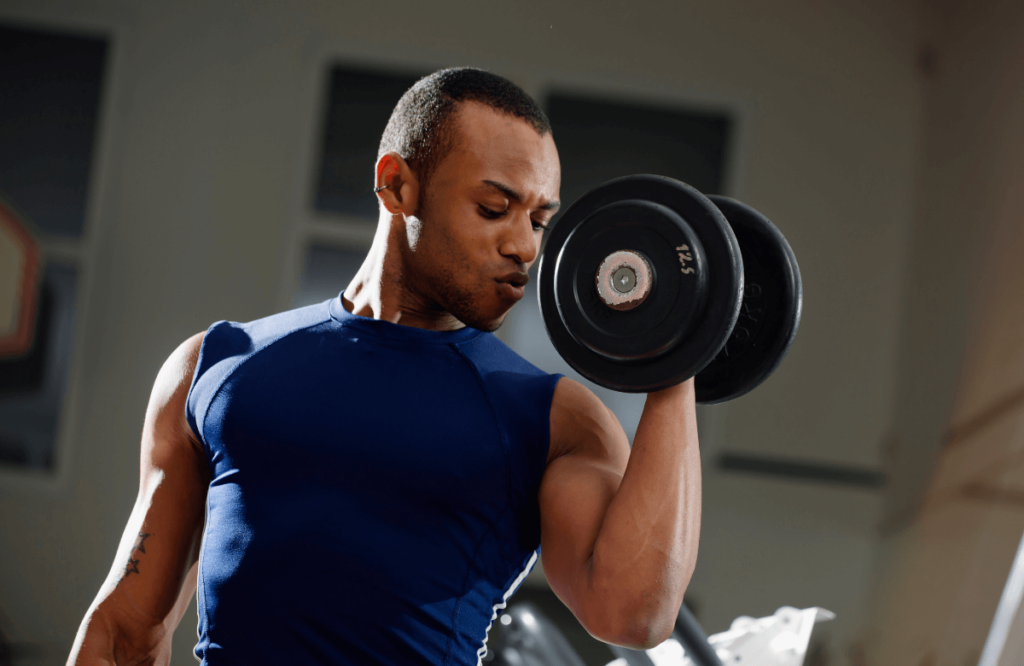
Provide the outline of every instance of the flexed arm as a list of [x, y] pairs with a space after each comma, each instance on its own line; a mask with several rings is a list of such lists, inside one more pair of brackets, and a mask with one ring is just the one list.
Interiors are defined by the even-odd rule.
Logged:
[[553, 590], [592, 635], [602, 641], [639, 649], [653, 647], [669, 637], [695, 566], [700, 527], [701, 477], [696, 425], [693, 380], [648, 395], [632, 448], [614, 415], [588, 390], [572, 380], [562, 379], [556, 390], [551, 414], [552, 453], [540, 487], [544, 571]]
[[197, 563], [204, 521], [209, 471], [203, 448], [193, 435], [185, 417], [185, 403], [204, 334], [200, 333], [180, 345], [160, 369], [150, 399], [143, 428], [139, 493], [119, 545], [113, 566], [81, 625], [67, 663], [74, 666], [100, 664], [169, 664], [172, 636], [196, 588]]

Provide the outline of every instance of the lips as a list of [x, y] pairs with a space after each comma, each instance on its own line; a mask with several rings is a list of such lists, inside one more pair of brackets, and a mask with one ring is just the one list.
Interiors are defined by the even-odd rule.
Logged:
[[502, 276], [495, 279], [501, 293], [511, 300], [519, 301], [523, 296], [525, 286], [529, 281], [529, 274], [522, 272], [514, 272]]
[[529, 282], [529, 275], [524, 272], [513, 272], [497, 278], [496, 281], [500, 283], [507, 283], [515, 287], [522, 288]]

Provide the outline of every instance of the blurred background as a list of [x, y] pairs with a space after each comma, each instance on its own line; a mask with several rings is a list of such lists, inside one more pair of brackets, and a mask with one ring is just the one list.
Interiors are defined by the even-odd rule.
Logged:
[[[643, 172], [664, 174], [749, 203], [776, 222], [799, 259], [804, 285], [803, 321], [787, 360], [757, 392], [699, 411], [705, 501], [699, 561], [686, 600], [709, 633], [724, 631], [736, 615], [765, 616], [784, 605], [828, 607], [838, 617], [815, 632], [808, 665], [976, 665], [1024, 529], [1024, 63], [1024, 4], [1010, 0], [948, 1], [620, 1], [392, 2], [263, 1], [0, 0], [0, 277], [10, 285], [35, 264], [42, 279], [31, 312], [18, 311], [16, 293], [0, 299], [0, 663], [60, 664], [110, 565], [137, 491], [140, 432], [150, 389], [160, 365], [180, 342], [219, 319], [246, 321], [338, 295], [360, 263], [374, 232], [373, 164], [378, 140], [396, 99], [421, 75], [446, 66], [475, 65], [509, 77], [534, 96], [550, 116], [563, 167], [562, 201], [570, 201], [610, 177]], [[548, 343], [533, 292], [515, 308], [498, 336], [546, 371], [570, 372]], [[530, 600], [556, 621], [587, 664], [606, 664], [613, 655], [587, 635], [549, 590], [540, 566], [513, 599]], [[598, 390], [633, 436], [644, 398]], [[175, 636], [173, 664], [194, 664], [195, 602]]]

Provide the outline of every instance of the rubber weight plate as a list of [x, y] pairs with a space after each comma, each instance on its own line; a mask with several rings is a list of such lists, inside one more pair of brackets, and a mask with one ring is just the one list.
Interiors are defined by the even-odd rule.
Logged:
[[802, 308], [802, 284], [795, 256], [781, 232], [765, 217], [749, 206], [725, 197], [711, 196], [711, 200], [727, 218], [738, 240], [742, 255], [745, 285], [738, 319], [727, 342], [712, 361], [696, 375], [696, 402], [707, 404], [723, 402], [746, 394], [766, 380], [782, 361], [791, 345], [798, 327]]
[[[693, 231], [680, 216], [667, 207], [646, 200], [626, 200], [601, 207], [573, 229], [561, 250], [554, 274], [554, 288], [558, 312], [567, 329], [578, 343], [607, 358], [620, 361], [654, 358], [674, 348], [693, 328], [703, 308], [707, 292], [706, 265], [703, 247]], [[615, 274], [631, 287], [623, 295], [638, 292], [632, 302], [619, 297]]]
[[[538, 268], [538, 292], [541, 312], [552, 344], [570, 366], [595, 383], [622, 392], [647, 392], [666, 388], [690, 378], [712, 360], [725, 343], [738, 316], [743, 285], [743, 271], [739, 245], [724, 215], [706, 197], [684, 183], [660, 176], [638, 175], [612, 180], [588, 192], [566, 210], [550, 234]], [[624, 278], [625, 288], [635, 289], [648, 277], [649, 294], [620, 306], [612, 289]]]

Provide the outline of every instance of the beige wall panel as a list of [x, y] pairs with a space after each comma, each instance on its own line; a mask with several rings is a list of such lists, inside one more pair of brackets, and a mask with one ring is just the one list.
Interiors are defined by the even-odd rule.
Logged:
[[[936, 53], [934, 75], [925, 89], [926, 109], [920, 214], [915, 225], [908, 293], [922, 298], [909, 300], [901, 359], [900, 398], [897, 420], [896, 476], [889, 499], [889, 516], [917, 517], [905, 533], [893, 535], [881, 546], [876, 583], [879, 647], [873, 663], [946, 664], [976, 663], [1024, 529], [1022, 450], [1024, 431], [1024, 405], [1004, 399], [1023, 385], [1024, 325], [1021, 306], [1024, 287], [1019, 258], [1024, 250], [1024, 199], [1020, 186], [1024, 173], [1024, 44], [1024, 5], [1000, 0], [977, 4], [939, 3], [928, 6], [929, 36]], [[917, 503], [925, 487], [924, 508], [916, 514]]]
[[978, 339], [976, 323], [992, 304], [986, 294], [994, 243], [1008, 237], [1004, 230], [1024, 217], [1019, 189], [1023, 149], [1019, 119], [1024, 113], [1024, 97], [1012, 80], [1024, 65], [1020, 36], [1024, 31], [1024, 5], [1007, 0], [992, 0], [976, 4], [934, 3], [925, 5], [925, 37], [933, 66], [924, 91], [925, 112], [918, 198], [906, 277], [907, 298], [901, 325], [899, 374], [890, 464], [894, 482], [890, 485], [886, 523], [894, 528], [911, 520], [925, 492], [954, 417], [955, 404], [972, 405], [955, 413], [971, 414], [985, 402], [963, 392], [963, 375], [977, 364], [964, 360], [969, 339]]
[[958, 439], [944, 451], [931, 484], [926, 502], [931, 503], [942, 501], [951, 494], [962, 492], [965, 485], [989, 481], [997, 478], [1024, 463], [1024, 406], [1012, 412], [1003, 414], [975, 433], [970, 438]]
[[880, 641], [870, 652], [872, 664], [928, 664], [926, 657], [933, 654], [936, 665], [974, 663], [979, 656], [1024, 527], [1024, 512], [980, 501], [962, 500], [946, 502], [925, 511], [902, 543], [900, 563], [890, 573], [887, 590], [888, 602], [878, 607], [871, 620]]
[[[1003, 410], [1024, 404], [1024, 320], [1024, 216], [1024, 189], [1019, 184], [1024, 182], [1024, 164], [1018, 164], [1016, 169], [1007, 170], [1015, 179], [1015, 184], [1006, 186], [1007, 199], [997, 204], [1006, 211], [999, 217], [991, 253], [992, 259], [986, 269], [986, 280], [979, 288], [979, 300], [985, 305], [975, 320], [975, 330], [970, 353], [965, 363], [963, 385], [956, 408], [954, 433], [958, 425], [971, 423], [981, 419], [992, 418]], [[1017, 90], [1024, 90], [1024, 65], [1018, 79]], [[1022, 137], [1017, 155], [1024, 155], [1024, 137]], [[1011, 108], [1024, 109], [1024, 101]], [[1024, 63], [1024, 54], [1019, 61]]]
[[[965, 360], [961, 390], [954, 415], [955, 424], [974, 418], [1010, 396], [1019, 394], [1024, 387], [1024, 276], [1021, 257], [1024, 250], [1024, 148], [1024, 124], [1020, 121], [1024, 106], [1024, 41], [1019, 37], [1024, 29], [1024, 11], [1017, 6], [1015, 19], [998, 26], [993, 48], [978, 51], [997, 61], [981, 63], [986, 67], [974, 85], [989, 88], [966, 120], [974, 125], [969, 152], [965, 155], [963, 191], [971, 195], [963, 198], [974, 208], [963, 220], [963, 231], [972, 234], [978, 233], [977, 219], [986, 219], [991, 230], [984, 238], [985, 265], [977, 274], [977, 297], [972, 319], [970, 351]], [[969, 101], [975, 90], [964, 90], [964, 95]]]

